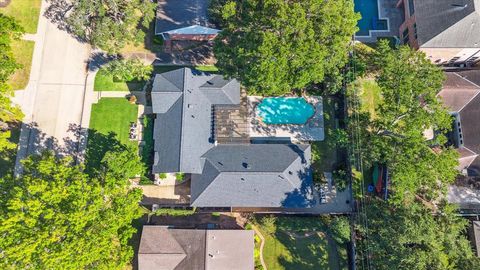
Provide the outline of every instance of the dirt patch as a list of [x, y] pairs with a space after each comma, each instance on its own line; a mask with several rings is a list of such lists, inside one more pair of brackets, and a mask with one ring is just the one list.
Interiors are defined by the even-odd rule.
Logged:
[[0, 0], [0, 8], [5, 7], [7, 7], [11, 2], [11, 0]]

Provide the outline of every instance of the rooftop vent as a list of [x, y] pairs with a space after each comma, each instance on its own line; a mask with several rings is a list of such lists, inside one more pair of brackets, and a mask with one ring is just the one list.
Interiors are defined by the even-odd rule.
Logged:
[[249, 165], [247, 162], [243, 162], [242, 165], [245, 169], [251, 169], [250, 163]]

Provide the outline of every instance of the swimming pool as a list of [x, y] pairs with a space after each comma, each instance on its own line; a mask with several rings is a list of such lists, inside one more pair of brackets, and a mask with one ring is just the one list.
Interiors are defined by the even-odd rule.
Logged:
[[387, 20], [382, 19], [382, 20], [379, 19], [378, 0], [354, 0], [354, 6], [355, 12], [359, 12], [362, 18], [358, 21], [357, 25], [359, 29], [355, 36], [370, 36], [370, 30], [388, 30], [388, 24]]
[[309, 118], [313, 116], [315, 112], [315, 108], [303, 98], [285, 97], [272, 97], [268, 98], [264, 98], [261, 103], [257, 105], [256, 110], [257, 116], [260, 117], [263, 122], [267, 124], [305, 124]]

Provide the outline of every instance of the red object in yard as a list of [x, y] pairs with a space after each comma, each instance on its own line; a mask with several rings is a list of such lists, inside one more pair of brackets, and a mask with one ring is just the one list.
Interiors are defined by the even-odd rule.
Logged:
[[382, 191], [383, 185], [383, 173], [384, 167], [382, 166], [380, 166], [379, 171], [378, 180], [376, 184], [375, 188], [378, 194], [379, 192], [379, 195]]

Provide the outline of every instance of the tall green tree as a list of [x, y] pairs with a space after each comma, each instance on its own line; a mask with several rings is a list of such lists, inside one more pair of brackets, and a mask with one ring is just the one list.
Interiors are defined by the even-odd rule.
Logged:
[[[470, 244], [465, 235], [468, 220], [456, 215], [456, 209], [450, 205], [442, 203], [437, 212], [433, 216], [430, 209], [419, 203], [394, 207], [381, 200], [373, 200], [367, 205], [368, 227], [368, 239], [366, 235], [367, 229], [363, 224], [357, 226], [357, 235], [360, 239], [357, 249], [360, 259], [370, 258], [370, 262], [373, 269], [386, 270], [394, 269], [403, 270], [426, 270], [430, 269], [443, 270], [451, 269], [464, 270], [480, 269], [480, 261], [474, 254]], [[359, 265], [363, 264], [360, 260]]]
[[352, 35], [356, 32], [356, 24], [359, 17], [353, 10], [353, 1], [347, 0], [326, 1], [322, 0], [270, 0], [266, 1], [252, 0], [231, 1], [215, 1], [222, 5], [221, 12], [215, 11], [220, 8], [211, 8], [214, 14], [222, 15], [222, 30], [215, 42], [214, 52], [218, 61], [217, 65], [223, 74], [238, 79], [253, 92], [261, 93], [267, 95], [281, 95], [296, 89], [300, 89], [312, 83], [317, 83], [323, 81], [326, 75], [333, 76], [347, 63], [349, 47]]
[[0, 269], [123, 269], [132, 259], [133, 249], [127, 244], [135, 230], [130, 223], [141, 215], [139, 205], [142, 195], [140, 190], [130, 188], [124, 169], [119, 169], [118, 164], [125, 162], [125, 156], [108, 153], [102, 163], [104, 173], [98, 177], [92, 177], [83, 172], [82, 166], [73, 165], [71, 158], [58, 159], [48, 151], [39, 156], [34, 156], [24, 160], [24, 174], [16, 179], [10, 178], [0, 179], [0, 251]]
[[[376, 81], [380, 89], [380, 95], [382, 100], [375, 110], [375, 119], [362, 114], [358, 117], [362, 142], [362, 150], [366, 167], [370, 167], [374, 162], [387, 163], [391, 177], [391, 202], [399, 204], [408, 201], [414, 201], [417, 195], [427, 200], [432, 200], [445, 193], [449, 184], [453, 183], [457, 174], [458, 156], [457, 152], [453, 149], [445, 147], [446, 138], [443, 134], [451, 129], [452, 118], [437, 96], [442, 87], [444, 77], [441, 69], [431, 63], [422, 52], [415, 51], [405, 46], [394, 49], [390, 48], [387, 42], [383, 41], [379, 43], [374, 57]], [[429, 128], [436, 130], [434, 140], [427, 140], [424, 135], [424, 131]]]
[[0, 13], [0, 151], [7, 149], [11, 149], [16, 146], [7, 139], [10, 137], [10, 133], [8, 123], [20, 120], [23, 116], [19, 108], [12, 105], [11, 100], [13, 96], [13, 90], [7, 83], [10, 76], [21, 66], [15, 61], [12, 50], [12, 41], [20, 38], [24, 31], [22, 27], [11, 17], [6, 16]]
[[98, 47], [110, 53], [116, 53], [128, 43], [134, 41], [138, 43], [142, 42], [146, 34], [138, 28], [141, 27], [148, 28], [150, 24], [155, 17], [155, 11], [156, 5], [153, 1], [147, 0], [78, 0], [74, 1], [70, 1], [64, 5], [68, 11], [64, 13], [67, 26], [73, 33], [91, 43], [93, 46]]

